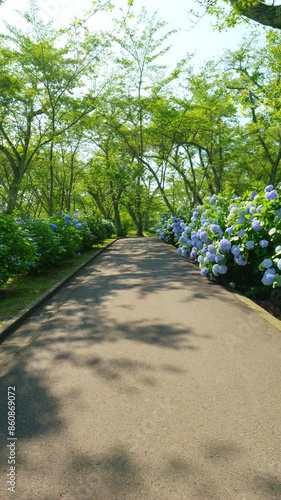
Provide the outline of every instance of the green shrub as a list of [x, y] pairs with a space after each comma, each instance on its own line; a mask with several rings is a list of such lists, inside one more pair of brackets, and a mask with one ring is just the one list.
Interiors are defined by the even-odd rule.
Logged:
[[55, 225], [47, 220], [34, 219], [23, 221], [22, 226], [36, 244], [37, 250], [37, 261], [35, 266], [38, 271], [42, 271], [44, 268], [52, 266], [62, 260], [66, 253], [65, 249], [61, 243], [61, 240]]
[[13, 217], [9, 215], [1, 214], [0, 217], [0, 286], [10, 278], [18, 274], [24, 273], [35, 266], [38, 260], [37, 251], [37, 246], [32, 236], [19, 222], [15, 221]]

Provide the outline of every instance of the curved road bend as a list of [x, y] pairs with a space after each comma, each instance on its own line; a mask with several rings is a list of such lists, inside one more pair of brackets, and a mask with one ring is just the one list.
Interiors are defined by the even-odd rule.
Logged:
[[[281, 424], [280, 405], [281, 383], [281, 334], [227, 291], [202, 279], [196, 268], [177, 255], [174, 250], [154, 239], [130, 239], [118, 241], [73, 279], [16, 331], [11, 338], [0, 346], [2, 370], [1, 387], [1, 465], [0, 499], [32, 500], [265, 500], [281, 498]], [[7, 403], [7, 386], [16, 386], [16, 493], [8, 493]]]

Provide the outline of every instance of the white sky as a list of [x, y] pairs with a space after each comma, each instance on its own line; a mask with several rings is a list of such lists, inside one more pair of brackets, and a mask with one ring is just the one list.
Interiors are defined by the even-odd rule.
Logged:
[[[189, 52], [197, 52], [193, 64], [200, 65], [205, 60], [220, 56], [226, 48], [235, 50], [242, 41], [242, 37], [250, 29], [244, 24], [220, 33], [212, 29], [213, 18], [206, 16], [200, 20], [197, 24], [192, 23], [192, 17], [188, 12], [189, 9], [196, 7], [195, 2], [191, 0], [134, 0], [134, 5], [133, 10], [139, 12], [142, 6], [146, 7], [147, 11], [151, 13], [157, 10], [161, 19], [169, 22], [169, 28], [174, 29], [180, 29], [180, 32], [172, 37], [170, 41], [173, 45], [173, 47], [169, 54], [165, 56], [165, 63], [172, 66]], [[41, 17], [47, 20], [53, 19], [55, 27], [62, 25], [66, 25], [74, 16], [82, 17], [84, 12], [91, 7], [92, 0], [37, 0], [40, 10]], [[10, 23], [19, 25], [19, 17], [16, 15], [15, 10], [24, 10], [28, 5], [28, 0], [6, 0], [4, 4], [0, 8], [0, 19], [7, 19]], [[96, 16], [92, 17], [90, 26], [98, 25], [98, 29], [103, 26], [110, 26], [110, 20], [114, 15], [114, 13], [109, 13], [101, 18]], [[115, 0], [115, 6], [120, 7], [127, 8], [127, 0]], [[0, 21], [0, 32], [4, 30], [3, 26]]]

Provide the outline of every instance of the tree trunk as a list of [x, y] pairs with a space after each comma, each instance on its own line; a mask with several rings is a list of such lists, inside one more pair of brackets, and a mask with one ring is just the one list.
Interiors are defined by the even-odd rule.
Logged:
[[125, 233], [122, 226], [119, 209], [119, 205], [117, 201], [113, 199], [114, 218], [114, 220], [116, 228], [117, 237], [123, 238], [125, 237]]
[[6, 212], [7, 214], [11, 214], [14, 210], [16, 207], [17, 200], [19, 191], [19, 184], [15, 182], [10, 186], [10, 187], [8, 195], [8, 202]]
[[257, 2], [257, 4], [249, 7], [245, 7], [241, 8], [241, 2], [236, 0], [230, 0], [230, 3], [240, 11], [242, 16], [244, 16], [260, 24], [271, 27], [277, 29], [281, 30], [281, 5], [268, 5], [263, 2]]
[[136, 220], [136, 224], [137, 234], [138, 237], [144, 237], [143, 230], [143, 221], [141, 220]]

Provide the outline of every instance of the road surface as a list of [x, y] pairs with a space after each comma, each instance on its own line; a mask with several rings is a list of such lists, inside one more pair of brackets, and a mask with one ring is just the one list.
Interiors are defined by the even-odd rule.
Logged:
[[[281, 333], [227, 291], [201, 277], [196, 267], [183, 259], [170, 247], [153, 238], [118, 240], [50, 299], [5, 342], [0, 346], [1, 384], [0, 499], [31, 500], [265, 500], [281, 498]], [[16, 440], [7, 441], [7, 389], [14, 386], [16, 395]], [[13, 443], [16, 462], [16, 492], [8, 492], [7, 474], [11, 473], [8, 461]]]

